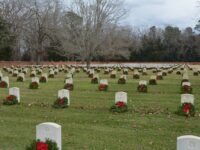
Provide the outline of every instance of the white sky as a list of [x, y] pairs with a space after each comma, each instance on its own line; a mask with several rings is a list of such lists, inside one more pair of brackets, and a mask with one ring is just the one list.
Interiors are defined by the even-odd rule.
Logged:
[[123, 22], [124, 23], [132, 26], [141, 27], [149, 27], [154, 25], [160, 27], [164, 27], [167, 25], [177, 26], [181, 28], [184, 28], [188, 26], [194, 27], [200, 17], [200, 3], [198, 3], [198, 0], [125, 0], [125, 6], [129, 9], [129, 13], [127, 17]]

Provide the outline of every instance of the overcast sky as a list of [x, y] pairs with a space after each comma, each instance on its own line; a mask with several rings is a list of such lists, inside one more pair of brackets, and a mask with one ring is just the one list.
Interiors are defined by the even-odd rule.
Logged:
[[197, 21], [198, 21], [198, 16], [200, 19], [200, 7], [200, 3], [198, 3], [198, 0], [125, 0], [125, 6], [129, 8], [131, 10], [130, 11], [127, 17], [122, 23], [129, 24], [132, 26], [143, 27], [149, 27], [155, 25], [155, 26], [164, 27], [167, 25], [171, 25], [181, 27], [179, 28], [184, 28], [188, 26], [194, 27]]

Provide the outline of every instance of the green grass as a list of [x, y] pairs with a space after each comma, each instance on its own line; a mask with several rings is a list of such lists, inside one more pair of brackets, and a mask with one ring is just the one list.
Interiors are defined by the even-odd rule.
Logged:
[[[197, 112], [195, 117], [189, 118], [178, 116], [175, 113], [180, 102], [180, 88], [181, 76], [174, 73], [170, 74], [161, 81], [158, 81], [158, 85], [152, 86], [148, 85], [148, 93], [137, 93], [137, 87], [139, 80], [132, 79], [133, 72], [130, 71], [127, 80], [127, 84], [123, 85], [116, 84], [122, 72], [118, 72], [116, 79], [110, 79], [110, 75], [104, 75], [102, 70], [99, 77], [109, 79], [109, 88], [108, 92], [98, 92], [98, 85], [94, 85], [90, 83], [90, 79], [86, 74], [82, 72], [75, 74], [74, 79], [74, 91], [70, 92], [71, 106], [66, 109], [53, 109], [51, 106], [56, 99], [58, 90], [63, 89], [65, 74], [60, 72], [54, 79], [49, 79], [49, 83], [41, 83], [39, 90], [32, 90], [28, 88], [31, 80], [27, 74], [25, 83], [18, 83], [15, 78], [10, 75], [10, 87], [19, 87], [21, 91], [21, 105], [9, 106], [0, 105], [0, 150], [24, 150], [26, 146], [30, 144], [35, 137], [35, 128], [37, 124], [44, 122], [54, 122], [62, 125], [62, 146], [63, 150], [151, 150], [176, 150], [176, 137], [189, 134], [200, 136], [200, 118], [199, 114], [200, 106], [199, 98], [200, 94], [200, 80], [198, 76], [193, 76], [190, 71], [190, 79], [195, 97], [195, 105]], [[114, 99], [116, 91], [124, 91], [128, 93], [128, 102], [129, 112], [121, 114], [114, 114], [109, 111], [110, 106], [114, 105]], [[2, 101], [8, 94], [8, 89], [0, 89], [0, 100]], [[140, 80], [144, 79], [148, 81], [153, 72], [148, 70], [149, 76], [141, 76]], [[3, 72], [4, 76], [9, 74]]]

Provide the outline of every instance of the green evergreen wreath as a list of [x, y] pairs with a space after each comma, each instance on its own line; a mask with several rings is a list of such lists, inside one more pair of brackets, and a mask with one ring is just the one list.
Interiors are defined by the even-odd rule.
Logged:
[[3, 104], [6, 105], [14, 105], [18, 103], [17, 97], [14, 95], [9, 95], [9, 97], [8, 95], [4, 101], [3, 99]]
[[36, 82], [31, 82], [29, 86], [30, 89], [38, 89], [39, 88], [39, 84]]
[[189, 103], [184, 103], [182, 104], [178, 107], [177, 115], [178, 113], [178, 115], [187, 116], [194, 116], [195, 114], [195, 108], [193, 104]]
[[[55, 142], [51, 140], [48, 139], [44, 142], [39, 141], [41, 140], [35, 140], [29, 145], [31, 146], [27, 146], [26, 149], [27, 150], [59, 150], [59, 149], [56, 142]], [[47, 147], [49, 148], [46, 148], [46, 146], [47, 144], [48, 146]], [[43, 146], [38, 145], [40, 144]], [[42, 148], [39, 147], [44, 147]]]
[[181, 93], [184, 94], [192, 94], [193, 89], [191, 88], [193, 87], [189, 86], [185, 85], [186, 86], [181, 86]]
[[121, 113], [126, 112], [128, 111], [128, 107], [127, 104], [123, 103], [125, 102], [120, 102], [120, 101], [115, 104], [116, 105], [111, 106], [110, 111], [113, 112]]
[[56, 108], [67, 108], [68, 106], [68, 98], [66, 97], [62, 98], [59, 98], [54, 102], [53, 107]]

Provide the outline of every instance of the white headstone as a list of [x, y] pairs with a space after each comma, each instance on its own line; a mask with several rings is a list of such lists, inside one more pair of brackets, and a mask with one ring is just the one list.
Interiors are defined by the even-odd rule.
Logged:
[[135, 75], [139, 75], [139, 74], [138, 70], [135, 70], [133, 74]]
[[95, 78], [99, 79], [99, 75], [97, 74], [95, 74], [93, 78]]
[[24, 73], [20, 73], [19, 72], [18, 77], [21, 77], [23, 80], [24, 82], [25, 78], [25, 74]]
[[65, 84], [73, 84], [73, 78], [70, 78], [65, 80]]
[[3, 78], [2, 76], [2, 81], [6, 82], [9, 88], [9, 77], [5, 76]]
[[181, 103], [189, 103], [194, 104], [194, 95], [190, 94], [182, 94], [181, 97]]
[[117, 73], [114, 69], [111, 73], [112, 75], [116, 75]]
[[153, 75], [149, 78], [152, 80], [156, 80], [157, 79], [155, 75]]
[[116, 93], [115, 94], [115, 103], [119, 102], [119, 101], [123, 102], [127, 104], [127, 93], [125, 92], [118, 92]]
[[36, 71], [34, 69], [31, 73], [31, 75], [36, 75]]
[[42, 77], [46, 77], [44, 78], [48, 79], [48, 77], [47, 73], [43, 73], [42, 76]]
[[54, 75], [54, 71], [52, 70], [51, 69], [49, 74], [51, 75]]
[[70, 73], [69, 72], [66, 76], [66, 78], [72, 78], [72, 74]]
[[108, 85], [108, 80], [106, 79], [102, 79], [101, 81], [100, 79], [100, 84], [107, 85]]
[[43, 142], [47, 141], [45, 140], [48, 139], [49, 139], [57, 143], [59, 150], [61, 150], [61, 126], [55, 123], [47, 122], [46, 123], [42, 123], [36, 126], [36, 140], [38, 139], [42, 141]]
[[128, 72], [128, 69], [126, 68], [122, 71], [124, 72]]
[[183, 81], [182, 86], [191, 86], [191, 83], [189, 82], [184, 82]]
[[32, 80], [32, 82], [37, 82], [39, 85], [39, 78], [37, 77], [33, 77]]
[[127, 77], [126, 75], [121, 75], [120, 77], [121, 79], [125, 79], [126, 81]]
[[9, 88], [9, 95], [13, 95], [17, 97], [18, 102], [20, 102], [20, 89], [16, 87], [12, 87], [14, 88]]
[[94, 74], [96, 72], [92, 69], [90, 69], [89, 72], [89, 74]]
[[140, 82], [139, 80], [139, 85], [147, 85], [147, 81], [143, 80], [141, 80]]
[[187, 73], [184, 73], [182, 79], [185, 80], [189, 80], [189, 77]]
[[61, 90], [59, 90], [58, 93], [58, 97], [62, 99], [62, 98], [67, 97], [68, 99], [68, 105], [70, 105], [70, 95], [69, 90], [63, 89]]
[[14, 70], [16, 71], [13, 71], [13, 74], [19, 75], [17, 74], [19, 73], [18, 70]]
[[200, 137], [195, 136], [191, 135], [184, 135], [186, 136], [181, 136], [177, 138], [177, 150], [200, 150]]

